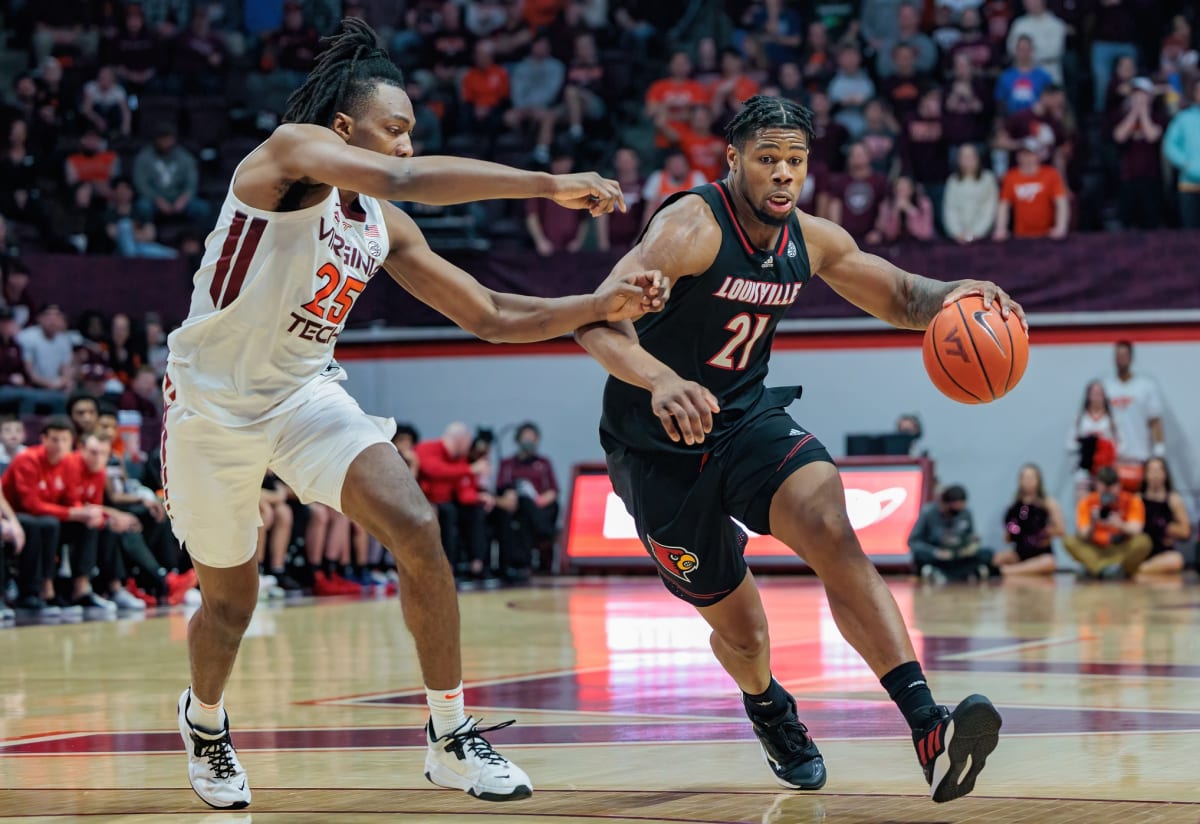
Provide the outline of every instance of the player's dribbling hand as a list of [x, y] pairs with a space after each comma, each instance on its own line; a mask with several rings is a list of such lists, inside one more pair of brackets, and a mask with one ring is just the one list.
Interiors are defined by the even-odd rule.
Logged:
[[607, 322], [614, 323], [624, 320], [634, 320], [649, 312], [658, 312], [665, 306], [670, 290], [670, 280], [657, 270], [646, 271], [608, 278], [595, 292], [601, 312]]
[[587, 209], [593, 217], [609, 213], [617, 208], [624, 213], [627, 209], [620, 185], [617, 181], [605, 178], [593, 172], [552, 175], [553, 187], [550, 198], [560, 205], [571, 209]]
[[713, 424], [713, 414], [718, 413], [720, 408], [716, 398], [709, 390], [695, 382], [686, 380], [672, 373], [655, 383], [652, 389], [652, 410], [661, 422], [669, 438], [677, 444], [680, 440], [689, 445], [702, 443], [707, 433], [711, 432]]
[[1027, 334], [1029, 328], [1023, 308], [1002, 289], [994, 283], [987, 281], [971, 280], [965, 282], [945, 296], [943, 306], [949, 306], [963, 297], [972, 296], [982, 296], [984, 309], [990, 309], [993, 303], [998, 303], [1002, 317], [1006, 319], [1014, 312], [1017, 316]]

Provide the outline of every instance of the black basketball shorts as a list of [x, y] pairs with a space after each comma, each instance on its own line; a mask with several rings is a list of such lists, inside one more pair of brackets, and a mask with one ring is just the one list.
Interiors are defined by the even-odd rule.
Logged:
[[786, 479], [799, 468], [813, 462], [834, 462], [823, 445], [780, 408], [770, 408], [741, 423], [712, 453], [686, 454], [611, 449], [606, 458], [614, 489], [634, 519], [638, 533], [666, 588], [677, 597], [698, 607], [715, 605], [743, 581], [747, 568], [743, 555], [748, 535], [733, 519], [759, 534], [770, 534], [769, 514], [772, 497]]

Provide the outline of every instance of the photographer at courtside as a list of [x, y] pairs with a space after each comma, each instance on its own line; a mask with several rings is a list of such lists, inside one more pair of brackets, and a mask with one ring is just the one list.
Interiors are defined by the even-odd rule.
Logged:
[[1064, 537], [1063, 543], [1068, 552], [1082, 564], [1089, 576], [1106, 579], [1116, 579], [1132, 576], [1152, 550], [1152, 541], [1143, 531], [1145, 520], [1145, 509], [1141, 498], [1122, 489], [1116, 470], [1111, 467], [1104, 467], [1096, 474], [1097, 489], [1079, 502], [1077, 513], [1077, 535]]

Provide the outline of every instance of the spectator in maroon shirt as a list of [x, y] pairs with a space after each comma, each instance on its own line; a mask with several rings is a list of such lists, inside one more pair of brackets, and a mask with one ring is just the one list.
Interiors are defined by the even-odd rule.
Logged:
[[872, 170], [870, 154], [862, 143], [854, 143], [848, 149], [846, 174], [835, 177], [828, 187], [827, 218], [841, 225], [855, 240], [876, 243], [880, 241], [880, 234], [875, 228], [881, 204], [889, 192], [886, 178]]
[[179, 34], [172, 45], [172, 71], [180, 81], [185, 92], [194, 93], [214, 94], [223, 90], [225, 73], [228, 61], [227, 49], [221, 36], [211, 30], [208, 6], [199, 5], [193, 10], [188, 27]]
[[946, 180], [950, 175], [949, 154], [949, 144], [946, 138], [941, 103], [941, 89], [933, 88], [925, 91], [920, 100], [917, 114], [903, 124], [900, 139], [900, 154], [903, 173], [913, 178], [927, 193], [933, 205], [935, 216], [940, 215], [942, 197]]
[[[526, 202], [526, 227], [539, 255], [546, 256], [563, 252], [577, 253], [585, 242], [589, 228], [582, 211], [565, 208], [548, 199], [534, 199]], [[569, 174], [575, 159], [569, 154], [560, 154], [551, 161], [551, 173], [556, 174]]]
[[985, 76], [994, 75], [998, 66], [998, 55], [995, 43], [988, 36], [983, 28], [981, 14], [977, 8], [967, 7], [960, 14], [960, 26], [963, 32], [961, 38], [950, 49], [949, 58], [952, 62], [959, 54], [966, 54], [979, 73]]
[[142, 366], [137, 371], [129, 387], [120, 397], [118, 404], [119, 409], [137, 411], [142, 417], [143, 421], [158, 419], [162, 415], [161, 402], [161, 395], [157, 374], [152, 366]]
[[6, 305], [13, 311], [17, 329], [24, 328], [33, 317], [35, 302], [29, 286], [31, 271], [25, 262], [18, 258], [11, 258], [8, 262], [7, 270], [4, 278], [2, 299], [0, 303]]
[[164, 57], [159, 42], [147, 29], [143, 9], [139, 3], [125, 4], [123, 25], [103, 46], [104, 61], [114, 66], [119, 80], [131, 94], [141, 93], [150, 83], [158, 78], [164, 67]]
[[640, 173], [640, 159], [636, 151], [629, 147], [620, 147], [613, 156], [614, 176], [621, 186], [627, 207], [626, 213], [615, 209], [611, 214], [600, 215], [596, 220], [597, 247], [602, 250], [615, 248], [623, 252], [633, 245], [641, 230], [645, 205], [642, 195], [645, 182]]
[[832, 118], [832, 103], [826, 91], [820, 89], [812, 91], [810, 102], [813, 115], [813, 143], [808, 158], [809, 165], [819, 164], [833, 173], [841, 172], [845, 167], [845, 161], [841, 150], [850, 140], [849, 132], [843, 125]]
[[1148, 78], [1138, 78], [1133, 81], [1133, 90], [1126, 100], [1124, 115], [1115, 126], [1112, 136], [1120, 151], [1120, 220], [1126, 228], [1154, 229], [1161, 225], [1163, 198], [1161, 163], [1161, 144], [1168, 119], [1155, 97], [1155, 87]]
[[496, 509], [502, 568], [506, 577], [518, 581], [527, 579], [530, 571], [532, 547], [540, 549], [539, 568], [549, 572], [553, 559], [553, 543], [556, 537], [559, 510], [558, 487], [553, 468], [548, 459], [539, 455], [540, 431], [536, 424], [525, 421], [516, 432], [517, 454], [503, 460], [498, 473]]
[[954, 58], [949, 88], [943, 104], [944, 115], [943, 120], [947, 141], [953, 147], [966, 143], [983, 144], [987, 139], [992, 116], [992, 97], [986, 80], [981, 76], [967, 53], [960, 52]]
[[290, 1], [284, 4], [283, 24], [280, 30], [268, 36], [264, 60], [272, 60], [280, 69], [299, 74], [306, 74], [311, 71], [314, 65], [319, 46], [319, 39], [316, 30], [305, 21], [302, 4]]
[[867, 147], [872, 159], [872, 166], [875, 171], [886, 176], [891, 175], [896, 153], [898, 138], [896, 123], [887, 110], [885, 101], [878, 99], [869, 101], [864, 108], [865, 129], [859, 141]]

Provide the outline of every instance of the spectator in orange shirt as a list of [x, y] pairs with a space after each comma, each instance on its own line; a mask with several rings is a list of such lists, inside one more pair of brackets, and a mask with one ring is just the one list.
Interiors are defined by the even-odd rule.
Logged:
[[1133, 576], [1154, 547], [1151, 537], [1143, 532], [1145, 521], [1145, 507], [1141, 498], [1122, 489], [1116, 470], [1111, 467], [1104, 467], [1097, 474], [1097, 490], [1080, 500], [1077, 512], [1077, 535], [1063, 538], [1064, 547], [1082, 565], [1089, 576], [1105, 579], [1116, 579]]
[[712, 129], [713, 119], [711, 110], [706, 106], [696, 106], [693, 110], [691, 119], [687, 126], [680, 128], [665, 119], [661, 120], [657, 124], [661, 133], [665, 135], [682, 150], [692, 168], [700, 173], [707, 182], [723, 178], [728, 170], [726, 155], [726, 140], [714, 134]]
[[496, 136], [502, 126], [503, 111], [510, 94], [509, 76], [504, 68], [496, 64], [494, 44], [488, 40], [481, 40], [476, 44], [474, 65], [463, 75], [461, 96], [465, 109], [466, 126], [468, 130], [485, 136], [487, 143], [487, 156], [492, 155]]
[[[692, 64], [686, 52], [677, 52], [672, 56], [669, 66], [669, 77], [660, 79], [651, 84], [646, 96], [645, 115], [648, 120], [657, 123], [663, 118], [671, 122], [675, 127], [686, 126], [693, 108], [698, 105], [709, 105], [711, 97], [708, 90], [697, 81], [691, 78]], [[669, 146], [669, 139], [660, 132], [656, 137], [656, 145], [661, 148]]]
[[120, 162], [117, 153], [109, 149], [101, 133], [94, 127], [87, 127], [80, 138], [78, 150], [68, 156], [65, 162], [65, 179], [69, 187], [81, 182], [91, 183], [98, 194], [106, 198], [110, 195], [112, 181], [120, 173]]
[[1042, 164], [1039, 158], [1040, 144], [1035, 140], [1026, 140], [1017, 148], [1017, 166], [1009, 170], [1003, 178], [993, 238], [999, 241], [1008, 238], [1010, 213], [1012, 220], [1012, 235], [1019, 238], [1049, 237], [1059, 239], [1066, 236], [1068, 229], [1069, 207], [1066, 187], [1060, 175], [1053, 167]]

